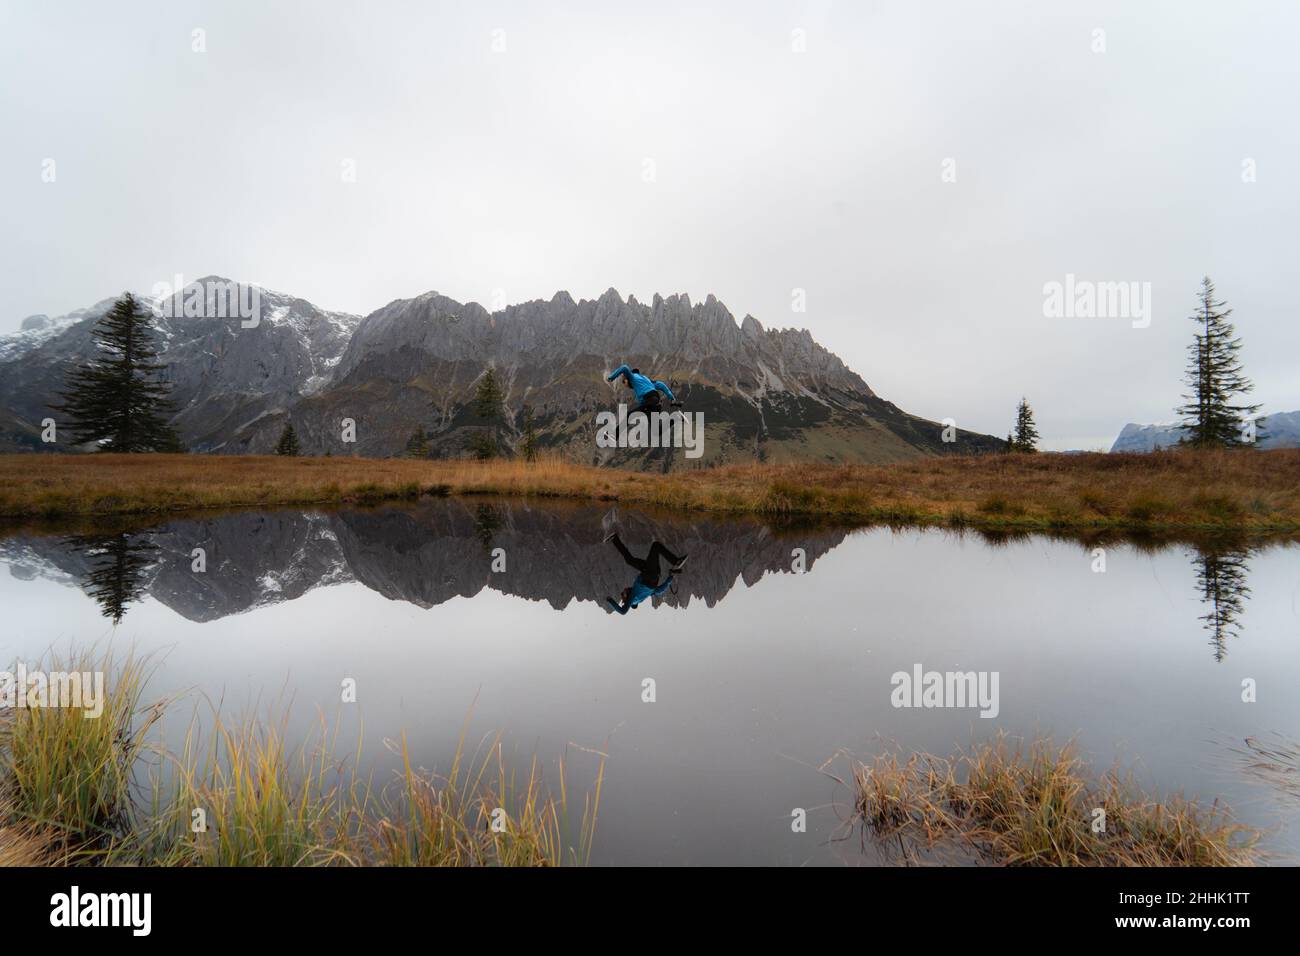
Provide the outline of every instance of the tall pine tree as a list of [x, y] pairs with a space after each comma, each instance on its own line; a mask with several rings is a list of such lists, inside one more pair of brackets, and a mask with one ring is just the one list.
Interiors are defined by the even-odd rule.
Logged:
[[428, 458], [430, 449], [427, 436], [422, 426], [419, 426], [407, 441], [404, 452], [406, 457], [419, 459]]
[[73, 371], [61, 396], [63, 402], [50, 407], [68, 417], [74, 443], [98, 442], [101, 451], [120, 452], [174, 451], [180, 447], [177, 435], [166, 423], [172, 407], [167, 398], [170, 386], [157, 377], [164, 367], [156, 361], [149, 312], [126, 292], [93, 328], [92, 335], [101, 353], [86, 365]]
[[536, 431], [536, 425], [531, 406], [524, 406], [524, 414], [523, 431], [520, 449], [526, 462], [532, 462], [537, 459], [538, 451], [538, 437]]
[[1035, 452], [1040, 437], [1033, 418], [1033, 411], [1023, 396], [1017, 410], [1017, 418], [1014, 432], [1014, 436], [1011, 440], [1011, 446], [1014, 450], [1022, 452]]
[[1262, 407], [1258, 404], [1233, 404], [1235, 397], [1253, 391], [1253, 383], [1244, 375], [1238, 354], [1242, 345], [1232, 323], [1227, 320], [1233, 310], [1224, 308], [1226, 303], [1215, 299], [1215, 287], [1208, 276], [1203, 279], [1197, 311], [1189, 317], [1200, 326], [1189, 348], [1189, 359], [1186, 373], [1189, 392], [1183, 396], [1186, 402], [1176, 410], [1182, 418], [1183, 437], [1182, 443], [1197, 447], [1231, 447], [1252, 443], [1259, 435], [1256, 429], [1263, 419], [1257, 419], [1248, 439], [1246, 421]]
[[300, 445], [294, 428], [291, 423], [286, 423], [278, 442], [275, 454], [282, 456], [298, 456], [300, 452]]
[[489, 366], [480, 378], [477, 385], [473, 404], [477, 417], [488, 425], [487, 430], [476, 433], [471, 440], [471, 447], [476, 457], [484, 460], [496, 457], [499, 452], [497, 433], [502, 416], [504, 394], [496, 378], [494, 369]]
[[489, 366], [480, 378], [476, 388], [474, 403], [476, 414], [482, 419], [495, 422], [500, 416], [504, 396], [496, 377], [494, 369]]

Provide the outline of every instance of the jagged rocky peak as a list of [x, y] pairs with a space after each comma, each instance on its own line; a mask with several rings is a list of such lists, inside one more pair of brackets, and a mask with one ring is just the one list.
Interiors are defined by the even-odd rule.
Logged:
[[[654, 295], [647, 305], [631, 295], [625, 300], [613, 286], [596, 298], [575, 300], [568, 291], [557, 291], [549, 300], [537, 299], [513, 304], [491, 313], [475, 301], [464, 304], [435, 292], [390, 303], [363, 319], [339, 368], [340, 376], [356, 368], [367, 355], [414, 348], [448, 360], [489, 360], [506, 363], [557, 359], [579, 354], [647, 353], [656, 354], [688, 353], [701, 358], [736, 355], [745, 344], [762, 338], [765, 333], [759, 321], [747, 315], [748, 328], [743, 329], [723, 302], [710, 293], [702, 303], [692, 303], [688, 294]], [[780, 348], [787, 339], [805, 354], [813, 341], [806, 329], [798, 340], [784, 336], [772, 342]]]
[[[285, 423], [293, 423], [306, 454], [347, 451], [375, 457], [401, 453], [416, 426], [431, 437], [431, 455], [465, 455], [478, 424], [467, 411], [483, 368], [494, 365], [502, 373], [508, 418], [526, 404], [536, 412], [544, 447], [577, 460], [608, 463], [593, 444], [592, 415], [624, 395], [605, 376], [623, 361], [653, 371], [709, 420], [709, 463], [757, 459], [882, 460], [1001, 447], [996, 440], [964, 433], [957, 447], [939, 443], [940, 426], [915, 418], [875, 396], [863, 380], [803, 329], [767, 329], [751, 314], [739, 322], [715, 294], [694, 303], [688, 294], [653, 295], [648, 303], [610, 288], [594, 299], [577, 299], [566, 291], [490, 311], [478, 302], [462, 303], [435, 290], [391, 302], [363, 317], [325, 310], [295, 296], [244, 283], [260, 294], [260, 319], [252, 328], [238, 317], [187, 316], [184, 308], [158, 320], [160, 359], [167, 368], [177, 412], [172, 421], [192, 451], [263, 453], [273, 450]], [[34, 317], [22, 329], [0, 337], [0, 447], [38, 448], [40, 422], [71, 368], [96, 354], [90, 327], [116, 300], [116, 296], [60, 318]], [[360, 437], [355, 448], [337, 448], [340, 418], [358, 421]], [[671, 462], [656, 450], [613, 463], [664, 469]], [[236, 283], [210, 274], [192, 284], [207, 285], [206, 302]], [[155, 296], [139, 298], [158, 309]]]

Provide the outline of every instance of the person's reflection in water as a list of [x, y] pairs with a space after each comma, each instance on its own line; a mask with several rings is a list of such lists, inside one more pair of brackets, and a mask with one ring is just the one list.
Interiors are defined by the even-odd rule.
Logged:
[[1226, 658], [1228, 639], [1239, 635], [1241, 628], [1239, 621], [1251, 589], [1245, 584], [1251, 550], [1243, 546], [1222, 546], [1200, 550], [1192, 559], [1196, 570], [1198, 591], [1208, 610], [1201, 618], [1204, 628], [1212, 634], [1210, 644], [1216, 661], [1221, 662]]
[[654, 541], [645, 559], [637, 559], [622, 542], [616, 530], [604, 540], [612, 542], [627, 564], [638, 572], [633, 584], [621, 592], [619, 602], [609, 596], [606, 600], [610, 607], [619, 614], [626, 614], [628, 610], [634, 609], [646, 600], [654, 598], [669, 589], [675, 575], [681, 572], [688, 555], [676, 555], [660, 542]]

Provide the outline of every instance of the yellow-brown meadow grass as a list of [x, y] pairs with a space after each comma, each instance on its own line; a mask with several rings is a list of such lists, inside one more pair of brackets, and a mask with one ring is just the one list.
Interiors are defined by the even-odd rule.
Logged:
[[102, 671], [114, 690], [104, 699], [102, 713], [94, 719], [85, 718], [80, 707], [34, 706], [0, 711], [0, 806], [4, 811], [0, 824], [27, 834], [29, 838], [43, 837], [50, 855], [65, 859], [88, 848], [111, 844], [131, 818], [131, 777], [146, 748], [146, 735], [161, 712], [159, 707], [144, 708], [140, 702], [148, 667], [131, 657], [119, 662], [108, 656], [98, 659], [88, 652], [64, 660], [53, 658], [50, 671], [85, 672]]
[[259, 456], [42, 454], [0, 456], [0, 517], [45, 518], [123, 514], [146, 515], [195, 509], [365, 503], [440, 495], [486, 494], [607, 501], [692, 511], [1000, 528], [1125, 528], [1262, 531], [1300, 531], [1300, 449], [1213, 451], [1173, 450], [1150, 454], [1002, 455], [927, 458], [893, 465], [760, 464], [654, 473], [591, 467], [557, 459], [472, 461]]
[[320, 720], [315, 732], [295, 744], [286, 735], [287, 710], [228, 722], [214, 711], [207, 731], [200, 731], [197, 713], [178, 753], [168, 752], [150, 733], [174, 700], [145, 705], [141, 693], [150, 670], [148, 663], [96, 661], [88, 653], [66, 663], [52, 658], [49, 670], [103, 670], [110, 675], [102, 718], [87, 719], [77, 707], [25, 707], [0, 714], [0, 865], [311, 866], [348, 865], [453, 866], [549, 866], [587, 863], [591, 852], [604, 773], [601, 754], [592, 789], [585, 794], [580, 818], [571, 833], [565, 765], [560, 760], [558, 795], [549, 787], [535, 756], [521, 776], [507, 764], [500, 735], [491, 736], [470, 755], [463, 730], [447, 775], [412, 766], [404, 736], [400, 744], [404, 768], [399, 780], [377, 787], [356, 773], [361, 753], [339, 746], [338, 731]]
[[[898, 846], [909, 861], [920, 851], [956, 847], [968, 857], [996, 865], [1063, 866], [1250, 866], [1258, 861], [1258, 832], [1232, 821], [1227, 809], [1216, 802], [1207, 808], [1177, 796], [1161, 800], [1144, 794], [1115, 769], [1094, 777], [1070, 744], [1059, 747], [1044, 739], [1023, 743], [1000, 737], [947, 758], [921, 753], [902, 759], [895, 753], [884, 754], [854, 769], [856, 816], [883, 846]], [[1104, 821], [1104, 830], [1093, 829], [1098, 820]]]

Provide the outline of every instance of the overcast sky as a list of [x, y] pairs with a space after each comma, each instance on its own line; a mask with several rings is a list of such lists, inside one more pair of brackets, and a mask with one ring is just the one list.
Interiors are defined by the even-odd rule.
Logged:
[[[1198, 281], [1208, 272], [1234, 311], [1246, 365], [1267, 412], [1300, 409], [1300, 201], [1300, 3], [752, 3], [350, 3], [48, 2], [8, 0], [0, 8], [0, 333], [34, 313], [61, 314], [124, 290], [215, 273], [293, 293], [324, 307], [363, 313], [430, 289], [485, 304], [571, 294], [716, 294], [739, 319], [750, 312], [768, 326], [806, 327], [882, 395], [910, 412], [1005, 436], [1022, 392], [1034, 405], [1047, 448], [1107, 447], [1124, 422], [1172, 419]], [[1078, 280], [1151, 283], [1151, 320], [1044, 316], [1044, 284]]]

